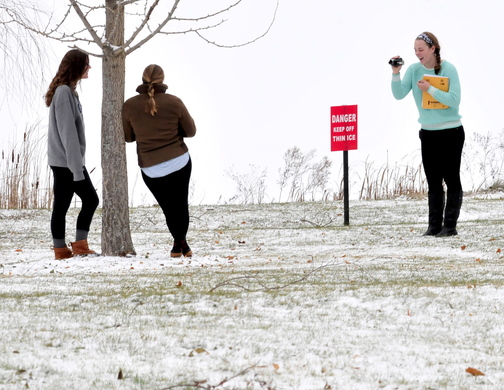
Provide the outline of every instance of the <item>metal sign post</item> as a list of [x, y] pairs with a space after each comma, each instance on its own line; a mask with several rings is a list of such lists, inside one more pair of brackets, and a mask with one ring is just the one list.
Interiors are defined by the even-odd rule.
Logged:
[[348, 162], [348, 151], [343, 151], [343, 155], [344, 175], [344, 224], [345, 226], [349, 226], [349, 188], [348, 169], [349, 171]]

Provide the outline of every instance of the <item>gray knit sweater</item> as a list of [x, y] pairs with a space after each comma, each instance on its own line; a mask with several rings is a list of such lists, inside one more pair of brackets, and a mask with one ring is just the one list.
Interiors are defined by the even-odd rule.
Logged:
[[69, 168], [72, 172], [74, 177], [74, 181], [79, 181], [84, 180], [85, 150], [86, 150], [85, 129], [81, 106], [77, 95], [66, 85], [62, 85], [56, 88], [50, 107], [48, 133], [48, 162], [50, 166], [65, 167]]

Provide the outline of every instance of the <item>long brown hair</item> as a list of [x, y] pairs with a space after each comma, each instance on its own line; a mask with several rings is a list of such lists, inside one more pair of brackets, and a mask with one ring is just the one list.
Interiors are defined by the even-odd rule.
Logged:
[[147, 92], [149, 97], [145, 107], [145, 112], [151, 114], [149, 115], [154, 116], [157, 111], [157, 104], [154, 98], [155, 93], [154, 84], [162, 84], [164, 80], [164, 72], [162, 68], [158, 65], [152, 64], [145, 68], [143, 73], [142, 80], [145, 84], [149, 84]]
[[84, 74], [89, 64], [89, 56], [77, 49], [72, 49], [65, 54], [60, 64], [57, 72], [50, 84], [47, 92], [44, 97], [46, 105], [49, 107], [51, 103], [57, 87], [61, 85], [68, 85], [72, 90], [76, 89], [77, 84]]
[[[439, 74], [439, 73], [441, 69], [441, 54], [440, 56], [441, 47], [438, 40], [436, 36], [430, 32], [424, 32], [415, 39], [419, 40], [418, 39], [425, 41], [429, 48], [433, 47], [434, 45], [435, 49], [434, 53], [435, 55], [437, 60], [437, 64], [434, 68], [435, 72], [435, 74]], [[425, 35], [427, 38], [429, 39], [425, 39]]]

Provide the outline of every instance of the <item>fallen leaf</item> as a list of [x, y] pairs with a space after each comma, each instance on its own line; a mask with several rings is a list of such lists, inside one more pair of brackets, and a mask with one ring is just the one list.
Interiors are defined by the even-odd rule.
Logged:
[[497, 253], [501, 253], [501, 249], [499, 247], [496, 252]]
[[279, 370], [280, 366], [278, 364], [274, 363], [273, 362], [273, 366], [275, 370]]
[[178, 281], [176, 285], [178, 287], [180, 287], [184, 284], [180, 281]]
[[474, 376], [484, 376], [485, 374], [478, 370], [470, 367], [466, 369], [466, 372]]
[[124, 379], [123, 378], [123, 374], [122, 369], [120, 369], [118, 375], [117, 379], [120, 380]]
[[200, 347], [195, 349], [189, 353], [189, 357], [191, 357], [195, 356], [195, 353], [199, 354], [203, 353], [210, 354], [203, 348]]
[[466, 245], [462, 245], [461, 248], [463, 250], [467, 249], [466, 248]]
[[15, 252], [21, 252], [24, 250], [20, 249], [16, 249]]

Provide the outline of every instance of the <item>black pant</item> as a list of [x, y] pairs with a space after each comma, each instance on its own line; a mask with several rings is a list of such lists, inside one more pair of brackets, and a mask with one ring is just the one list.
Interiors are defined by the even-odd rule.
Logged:
[[164, 213], [168, 228], [175, 241], [185, 240], [189, 225], [189, 218], [188, 201], [189, 185], [192, 168], [192, 163], [190, 158], [188, 163], [181, 169], [163, 177], [157, 178], [150, 178], [142, 172], [142, 176], [145, 183], [155, 198]]
[[85, 179], [80, 181], [74, 181], [72, 172], [68, 168], [51, 166], [54, 178], [54, 186], [53, 184], [54, 197], [53, 210], [51, 220], [51, 230], [53, 238], [60, 239], [65, 239], [66, 215], [69, 208], [74, 194], [81, 198], [82, 206], [77, 219], [77, 230], [89, 231], [93, 215], [99, 203], [99, 198], [85, 167], [84, 172]]
[[448, 193], [456, 193], [462, 191], [462, 187], [460, 177], [460, 170], [462, 154], [462, 150], [465, 138], [463, 126], [442, 130], [420, 130], [421, 150], [424, 169], [430, 193], [438, 194], [443, 192], [443, 179], [446, 185]]

